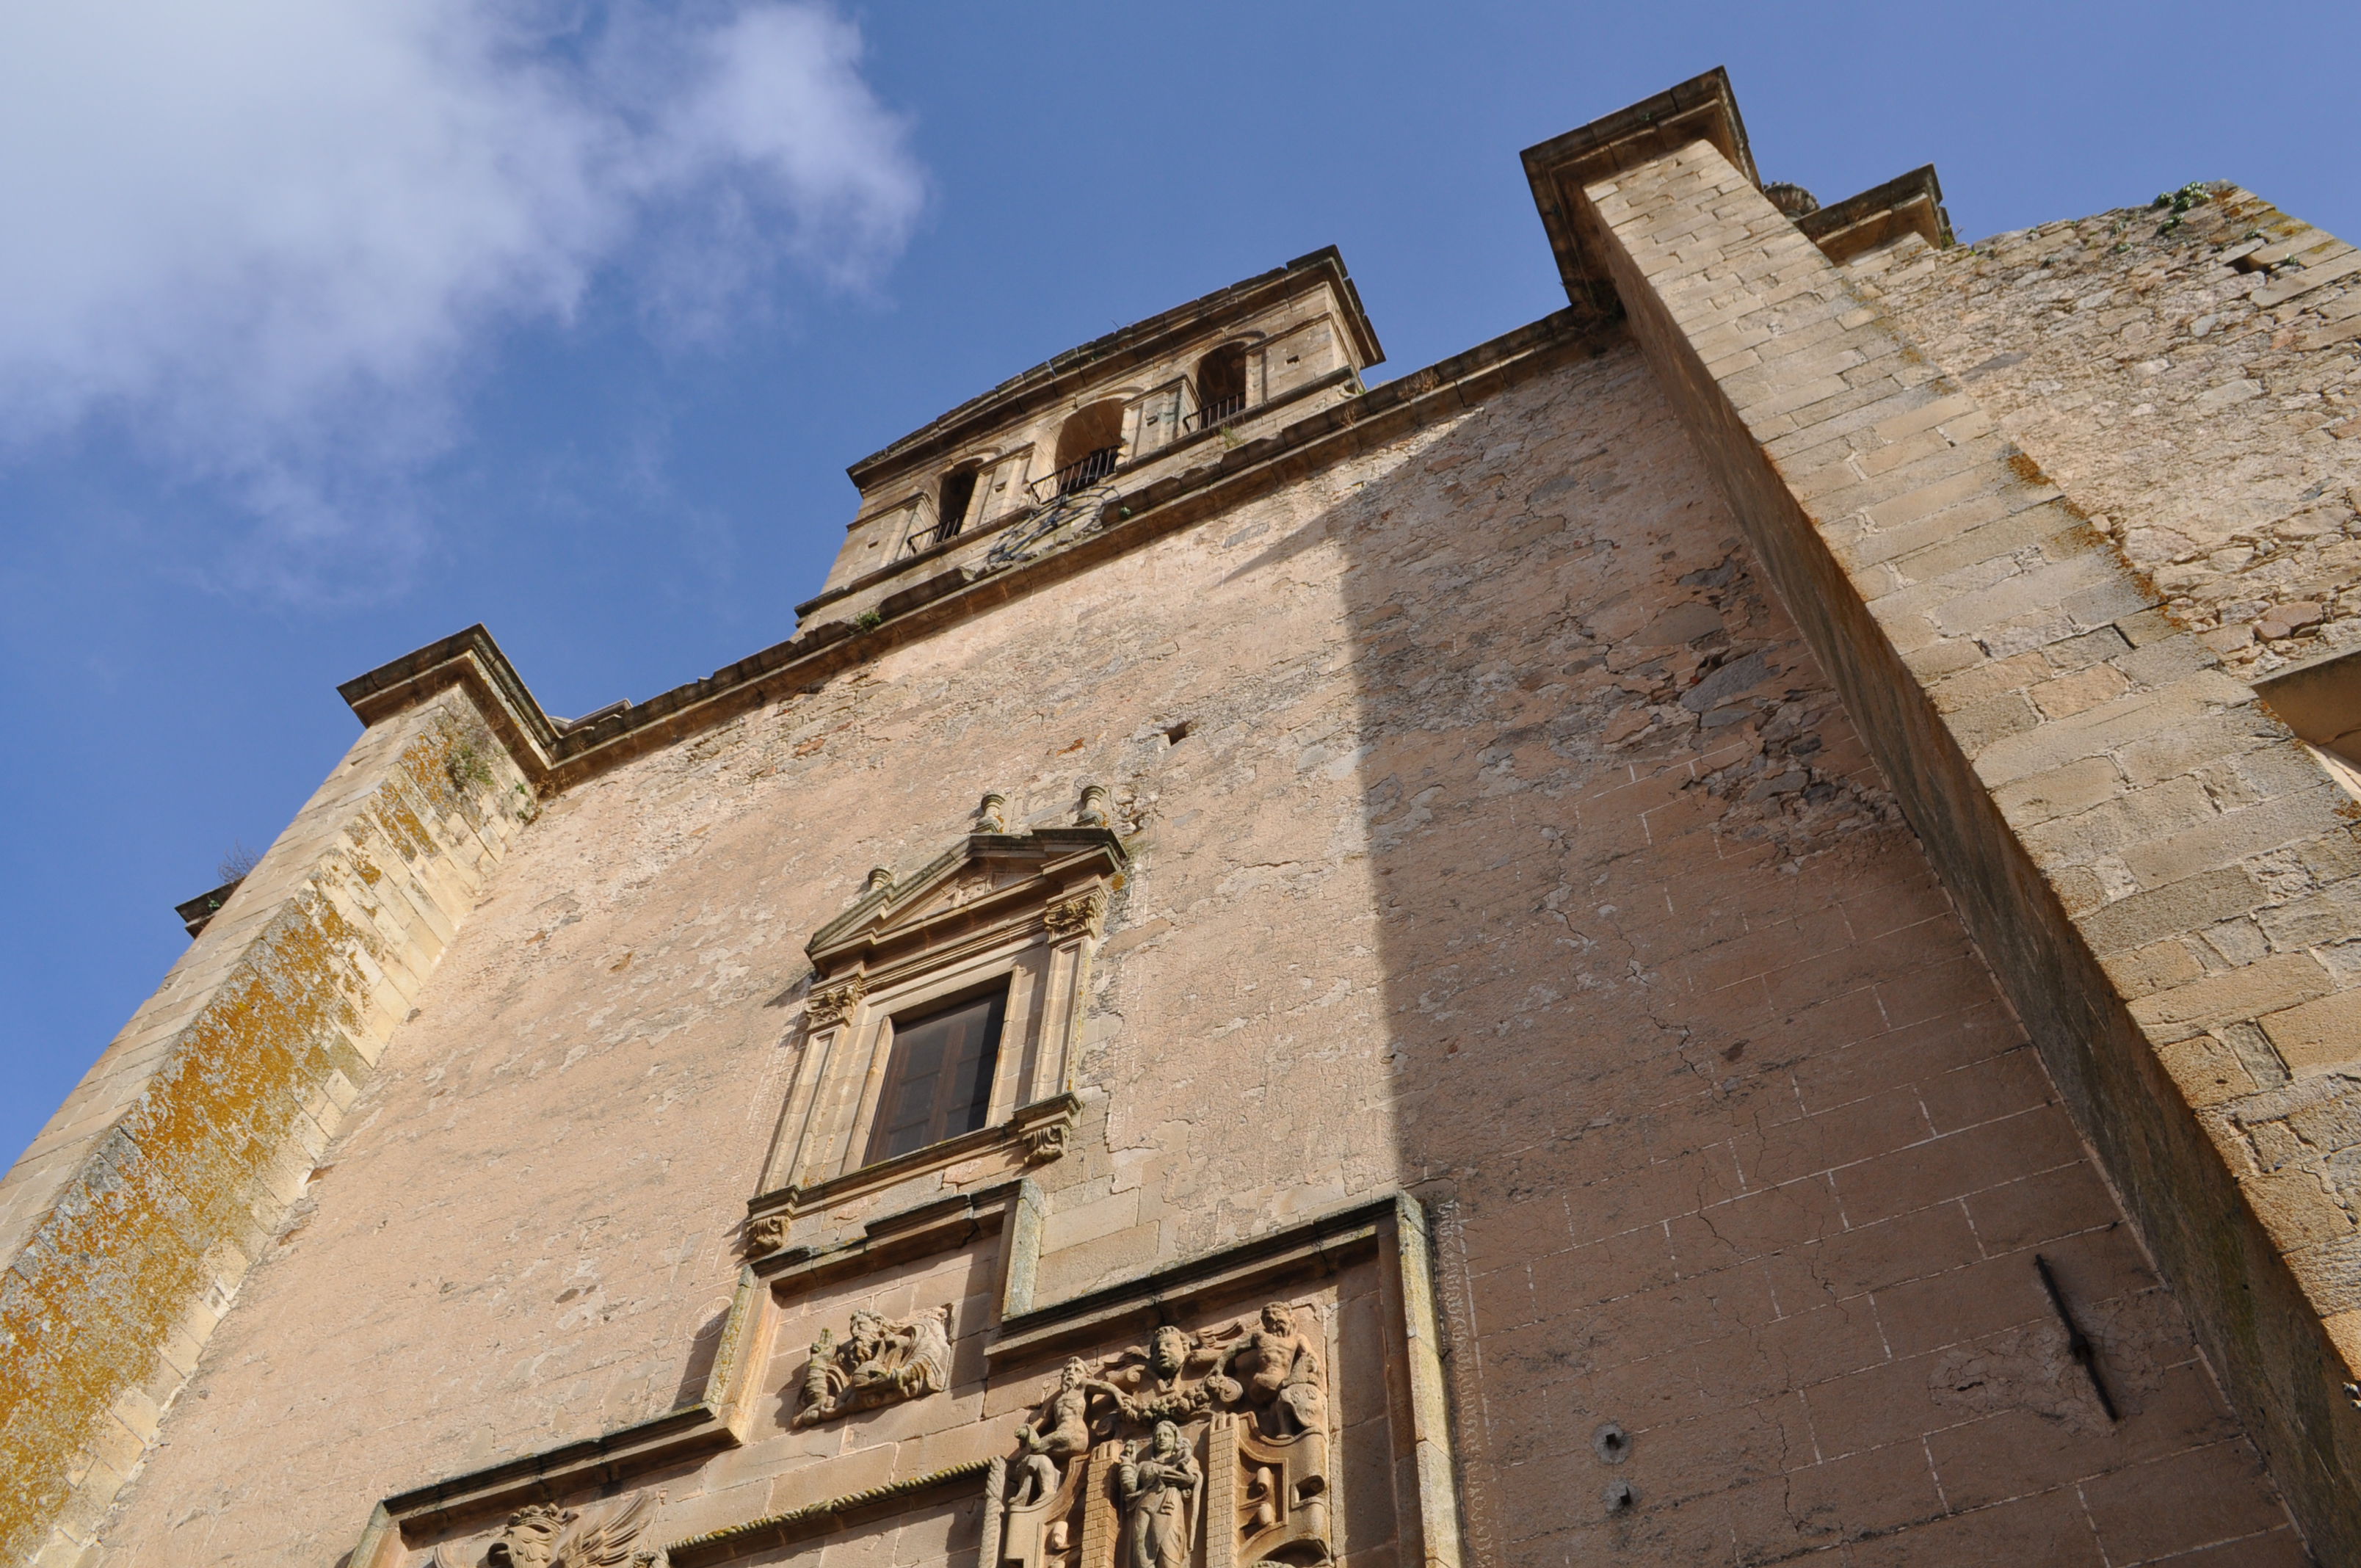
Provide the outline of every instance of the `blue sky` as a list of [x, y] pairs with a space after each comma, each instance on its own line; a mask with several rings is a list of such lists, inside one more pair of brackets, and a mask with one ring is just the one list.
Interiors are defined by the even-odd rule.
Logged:
[[476, 620], [487, 622], [549, 709], [569, 715], [689, 680], [788, 634], [851, 515], [844, 466], [1025, 366], [1127, 322], [1329, 243], [1340, 246], [1391, 357], [1375, 378], [1406, 373], [1562, 305], [1518, 150], [1719, 63], [1731, 71], [1761, 168], [1832, 200], [1933, 160], [1963, 238], [2137, 202], [2194, 179], [2233, 178], [2325, 227], [2361, 236], [2349, 110], [2361, 6], [1324, 5], [817, 6], [770, 0], [222, 2], [206, 9], [121, 0], [0, 17], [0, 1146], [13, 1157], [186, 944], [170, 905], [205, 889], [232, 845], [267, 846], [357, 733], [335, 683]]

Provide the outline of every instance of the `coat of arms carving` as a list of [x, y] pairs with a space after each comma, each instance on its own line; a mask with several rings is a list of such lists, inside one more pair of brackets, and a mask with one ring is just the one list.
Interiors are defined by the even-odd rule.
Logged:
[[[533, 1503], [511, 1515], [499, 1536], [489, 1544], [481, 1561], [482, 1568], [660, 1568], [664, 1559], [662, 1551], [633, 1551], [633, 1545], [664, 1497], [642, 1493], [594, 1524], [583, 1523], [579, 1510]], [[467, 1568], [444, 1547], [436, 1548], [432, 1568]]]

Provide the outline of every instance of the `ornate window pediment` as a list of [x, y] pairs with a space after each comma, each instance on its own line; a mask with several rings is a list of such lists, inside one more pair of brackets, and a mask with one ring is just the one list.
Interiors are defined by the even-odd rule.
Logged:
[[[1062, 1155], [1076, 1106], [1070, 1090], [1090, 963], [1113, 895], [1126, 877], [1129, 858], [1107, 817], [1104, 790], [1086, 788], [1074, 825], [1010, 832], [1000, 795], [987, 795], [974, 831], [928, 866], [903, 879], [879, 867], [853, 905], [813, 936], [806, 948], [816, 970], [806, 1003], [804, 1048], [761, 1193], [750, 1205], [750, 1242], [758, 1253], [785, 1244], [796, 1214], [921, 1179], [938, 1179], [944, 1166], [998, 1156], [1011, 1169]], [[1000, 998], [1000, 1024], [980, 1126], [884, 1159], [870, 1159], [889, 1082], [896, 1080], [896, 1031], [985, 995]]]

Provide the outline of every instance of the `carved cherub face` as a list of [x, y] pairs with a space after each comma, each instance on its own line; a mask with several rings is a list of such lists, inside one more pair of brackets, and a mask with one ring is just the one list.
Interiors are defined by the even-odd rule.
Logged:
[[555, 1556], [558, 1536], [577, 1516], [573, 1512], [534, 1504], [514, 1514], [488, 1552], [488, 1562], [495, 1568], [549, 1568]]
[[1191, 1345], [1190, 1336], [1178, 1327], [1169, 1324], [1159, 1327], [1150, 1339], [1151, 1365], [1159, 1376], [1168, 1378], [1177, 1376], [1184, 1366]]
[[1273, 1335], [1292, 1337], [1294, 1333], [1294, 1322], [1291, 1310], [1286, 1303], [1273, 1302], [1263, 1308], [1261, 1321], [1266, 1331]]

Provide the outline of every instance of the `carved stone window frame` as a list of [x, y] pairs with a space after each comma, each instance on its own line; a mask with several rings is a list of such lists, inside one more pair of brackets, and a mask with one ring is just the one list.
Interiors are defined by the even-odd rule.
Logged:
[[[806, 1000], [803, 1049], [749, 1219], [757, 1249], [785, 1242], [785, 1224], [764, 1224], [995, 1154], [1012, 1169], [1060, 1156], [1078, 1107], [1071, 1089], [1090, 969], [1112, 896], [1127, 876], [1129, 856], [1089, 791], [1080, 825], [1011, 833], [1000, 827], [998, 796], [988, 797], [981, 829], [908, 879], [878, 871], [859, 900], [807, 944], [816, 974]], [[862, 1163], [894, 1047], [894, 1024], [1003, 983], [1008, 992], [985, 1123], [978, 1129], [875, 1164]]]

